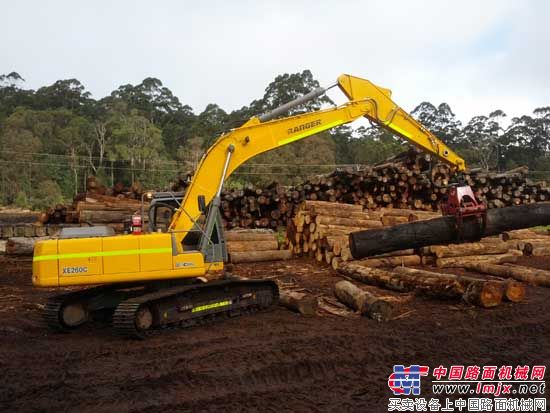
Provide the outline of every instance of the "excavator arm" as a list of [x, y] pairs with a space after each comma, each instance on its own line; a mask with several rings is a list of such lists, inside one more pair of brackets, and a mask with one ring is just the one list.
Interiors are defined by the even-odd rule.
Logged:
[[181, 206], [175, 214], [169, 228], [176, 236], [179, 245], [187, 233], [195, 227], [195, 223], [201, 214], [198, 199], [203, 196], [205, 205], [220, 195], [223, 182], [241, 165], [254, 156], [279, 147], [308, 137], [331, 128], [348, 123], [364, 116], [374, 123], [407, 140], [419, 148], [436, 156], [460, 172], [465, 169], [465, 161], [391, 100], [391, 91], [378, 86], [367, 80], [343, 74], [339, 77], [337, 84], [350, 101], [341, 106], [278, 119], [272, 119], [293, 107], [299, 105], [324, 93], [326, 89], [320, 88], [267, 114], [252, 118], [242, 126], [221, 136], [202, 158], [191, 184], [187, 189]]

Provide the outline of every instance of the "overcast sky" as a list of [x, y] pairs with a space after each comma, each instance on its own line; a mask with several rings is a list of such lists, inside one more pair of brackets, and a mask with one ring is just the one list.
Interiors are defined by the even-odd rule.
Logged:
[[271, 0], [267, 1], [143, 1], [131, 0], [93, 1], [15, 0], [2, 2], [0, 30], [0, 73], [18, 72], [27, 80], [26, 87], [37, 88], [63, 78], [78, 78], [96, 98], [103, 97], [122, 84], [136, 84], [149, 75], [158, 78], [198, 114], [209, 103], [217, 103], [227, 111], [239, 108], [262, 96], [265, 88], [276, 75], [310, 69], [322, 85], [332, 84], [340, 73], [350, 73], [391, 89], [395, 101], [410, 112], [420, 101], [447, 102], [461, 120], [467, 121], [471, 116], [502, 108], [510, 117], [531, 112], [535, 107], [550, 105], [550, 1], [522, 0], [330, 1]]

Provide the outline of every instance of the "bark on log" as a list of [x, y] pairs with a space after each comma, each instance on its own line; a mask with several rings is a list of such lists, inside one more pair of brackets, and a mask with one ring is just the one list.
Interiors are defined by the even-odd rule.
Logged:
[[431, 246], [430, 250], [437, 258], [454, 257], [473, 255], [501, 254], [506, 253], [511, 249], [508, 243], [504, 242], [499, 243], [477, 243], [455, 244], [444, 246]]
[[469, 263], [465, 263], [464, 268], [477, 271], [483, 273], [504, 277], [510, 277], [517, 280], [540, 286], [550, 287], [550, 271], [542, 270], [516, 265], [502, 265], [478, 262], [478, 263], [473, 262]]
[[293, 311], [298, 312], [303, 315], [310, 316], [315, 315], [317, 311], [318, 303], [317, 298], [311, 295], [306, 294], [298, 292], [288, 291], [283, 290], [279, 289], [279, 304]]
[[276, 236], [274, 232], [270, 230], [260, 229], [254, 230], [238, 230], [226, 231], [224, 235], [228, 242], [235, 241], [272, 241]]
[[405, 275], [413, 275], [422, 276], [428, 278], [442, 278], [458, 281], [464, 288], [463, 300], [468, 303], [486, 308], [495, 307], [501, 303], [504, 291], [504, 286], [502, 282], [489, 280], [484, 280], [472, 277], [460, 276], [453, 274], [442, 274], [424, 270], [402, 267], [398, 267], [393, 270], [398, 274]]
[[539, 247], [533, 248], [530, 255], [535, 256], [533, 257], [542, 256], [550, 256], [550, 246], [545, 246], [547, 247]]
[[504, 263], [510, 263], [517, 262], [518, 257], [522, 255], [521, 251], [515, 250], [509, 250], [508, 253], [503, 254], [487, 255], [479, 255], [465, 256], [444, 258], [440, 258], [436, 259], [436, 265], [438, 268], [463, 267], [463, 264], [469, 262], [479, 262]]
[[[387, 228], [355, 232], [350, 234], [350, 246], [353, 256], [357, 259], [401, 249], [418, 248], [428, 245], [454, 243], [458, 238], [455, 216], [445, 216], [423, 221], [418, 221]], [[463, 240], [475, 241], [481, 236], [489, 236], [499, 234], [505, 231], [523, 228], [550, 224], [550, 204], [541, 203], [494, 209], [489, 209], [487, 213], [487, 226], [481, 235], [478, 224], [473, 220], [466, 219], [463, 224]]]
[[421, 259], [419, 255], [409, 255], [407, 256], [400, 256], [381, 258], [370, 258], [358, 261], [354, 261], [355, 264], [365, 267], [375, 268], [386, 267], [394, 267], [402, 265], [409, 266], [421, 265]]
[[286, 260], [292, 258], [292, 252], [288, 250], [277, 250], [273, 251], [261, 251], [239, 252], [235, 252], [230, 255], [230, 261], [233, 263], [247, 263], [254, 262], [273, 261]]
[[278, 244], [277, 240], [273, 239], [269, 241], [227, 241], [227, 248], [229, 253], [241, 252], [264, 251], [269, 251], [278, 250]]
[[32, 255], [36, 241], [40, 241], [42, 240], [49, 239], [49, 237], [12, 237], [7, 240], [6, 247], [6, 254], [11, 255]]
[[357, 311], [362, 315], [366, 315], [378, 321], [385, 321], [391, 318], [393, 311], [393, 305], [389, 302], [366, 291], [362, 290], [350, 282], [344, 280], [335, 284], [334, 288], [335, 296], [343, 303]]
[[463, 286], [456, 280], [447, 278], [435, 277], [426, 277], [418, 275], [406, 274], [398, 274], [392, 271], [375, 268], [365, 267], [358, 265], [353, 262], [340, 266], [338, 271], [354, 279], [368, 284], [390, 289], [395, 291], [404, 292], [413, 291], [417, 293], [434, 296], [441, 298], [461, 298], [465, 291]]

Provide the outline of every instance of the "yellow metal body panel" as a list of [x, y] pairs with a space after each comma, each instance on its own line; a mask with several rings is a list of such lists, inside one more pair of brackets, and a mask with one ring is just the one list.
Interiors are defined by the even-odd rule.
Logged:
[[203, 254], [198, 251], [190, 251], [174, 255], [172, 253], [171, 234], [155, 234], [129, 235], [75, 239], [48, 240], [37, 242], [33, 262], [33, 285], [43, 287], [101, 284], [196, 277], [204, 275], [208, 271], [223, 270], [223, 262], [205, 264]]
[[[43, 287], [55, 287], [59, 286], [58, 260], [45, 260], [41, 261], [33, 259], [33, 274], [32, 279], [33, 285]], [[58, 251], [58, 240], [46, 240], [44, 241], [40, 241], [35, 244], [34, 251], [34, 256], [48, 256], [57, 255]]]
[[173, 266], [172, 261], [172, 242], [170, 234], [157, 233], [148, 234], [136, 236], [135, 237], [139, 239], [139, 250], [156, 249], [162, 249], [166, 252], [151, 254], [140, 255], [140, 271], [162, 271], [171, 270]]
[[85, 274], [88, 276], [103, 274], [103, 264], [102, 257], [96, 256], [80, 256], [80, 252], [91, 251], [102, 251], [102, 242], [101, 238], [84, 238], [80, 239], [62, 239], [58, 240], [58, 255], [67, 257], [59, 261], [58, 273], [60, 278], [65, 277], [72, 277], [76, 275]]
[[[140, 272], [140, 255], [135, 254], [122, 257], [118, 255], [108, 256], [104, 256], [103, 258], [104, 274], [114, 274], [134, 272]], [[139, 237], [132, 235], [122, 235], [115, 237], [106, 237], [102, 238], [103, 248], [103, 252], [114, 252], [122, 250], [135, 250], [139, 249]]]

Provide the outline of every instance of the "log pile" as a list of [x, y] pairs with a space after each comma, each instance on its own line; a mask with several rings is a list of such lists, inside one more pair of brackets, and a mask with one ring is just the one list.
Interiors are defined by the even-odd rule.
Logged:
[[285, 260], [292, 258], [291, 250], [279, 249], [279, 243], [277, 238], [277, 234], [270, 230], [254, 229], [250, 230], [236, 230], [225, 232], [227, 247], [230, 263], [242, 263], [272, 261]]
[[[328, 264], [337, 269], [339, 264], [352, 259], [348, 243], [349, 234], [354, 231], [390, 226], [405, 222], [416, 221], [441, 216], [436, 213], [402, 209], [382, 208], [376, 211], [363, 211], [362, 205], [341, 204], [322, 201], [304, 201], [300, 205], [296, 214], [288, 223], [285, 242], [296, 256], [306, 255], [319, 261]], [[420, 257], [414, 255], [414, 251], [410, 249], [392, 252], [390, 257], [380, 257], [380, 260], [394, 260], [395, 264], [405, 262], [409, 265], [415, 265], [420, 263]], [[416, 258], [419, 262], [413, 262]]]
[[485, 308], [497, 307], [502, 301], [503, 297], [516, 301], [523, 299], [525, 291], [522, 283], [514, 283], [510, 284], [505, 281], [493, 279], [484, 279], [467, 276], [460, 276], [449, 273], [438, 273], [421, 269], [416, 269], [404, 267], [398, 267], [387, 269], [365, 267], [353, 262], [340, 266], [339, 272], [348, 277], [363, 283], [400, 292], [412, 292], [444, 299], [461, 299], [467, 303]]
[[[275, 182], [263, 188], [247, 185], [242, 188], [225, 190], [222, 194], [222, 214], [226, 229], [239, 228], [277, 228], [285, 225], [295, 215], [303, 201], [317, 201], [336, 202], [344, 204], [359, 205], [368, 210], [387, 208], [434, 212], [440, 210], [440, 205], [448, 193], [448, 184], [455, 178], [447, 165], [431, 163], [430, 156], [410, 150], [379, 165], [358, 170], [338, 170], [328, 175], [311, 177], [302, 184], [291, 187], [282, 186]], [[465, 175], [466, 182], [471, 185], [479, 199], [487, 203], [489, 209], [550, 200], [550, 191], [545, 182], [533, 182], [526, 178], [527, 168], [522, 167], [503, 173], [488, 173], [475, 170]], [[110, 209], [108, 213], [82, 213], [74, 203], [88, 198], [97, 199], [108, 197], [110, 203], [122, 203], [139, 202], [144, 188], [137, 182], [128, 188], [119, 183], [110, 188], [104, 187], [94, 176], [87, 179], [87, 193], [78, 195], [72, 205], [56, 205], [45, 212], [40, 221], [44, 223], [74, 223], [96, 218], [100, 221], [118, 218]], [[189, 174], [172, 185], [173, 191], [184, 191], [190, 181]], [[393, 219], [386, 217], [384, 224], [390, 225], [403, 222], [403, 218]]]

